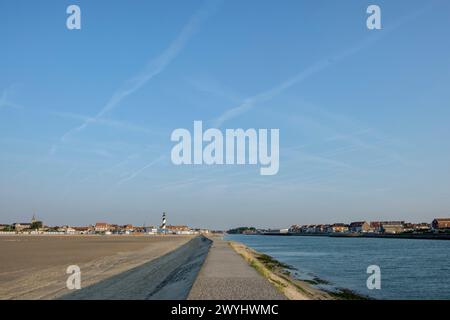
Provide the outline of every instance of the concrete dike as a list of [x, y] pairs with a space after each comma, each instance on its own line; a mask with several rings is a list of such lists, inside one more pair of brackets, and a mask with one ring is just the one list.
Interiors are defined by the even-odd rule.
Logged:
[[116, 300], [125, 299], [127, 300], [132, 299], [142, 300], [153, 299], [170, 299], [179, 300], [186, 299], [207, 255], [212, 242], [209, 238], [198, 236], [174, 250], [160, 257], [129, 270], [94, 284], [58, 298], [64, 300], [71, 300], [112, 299]]
[[243, 256], [227, 241], [214, 237], [212, 246], [206, 259], [188, 297], [189, 300], [212, 300], [216, 299], [231, 300], [283, 300], [287, 297], [271, 283], [267, 278], [263, 276], [245, 260]]

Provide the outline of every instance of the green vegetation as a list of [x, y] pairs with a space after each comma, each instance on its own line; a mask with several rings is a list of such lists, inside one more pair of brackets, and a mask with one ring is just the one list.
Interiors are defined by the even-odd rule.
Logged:
[[280, 262], [277, 260], [268, 255], [264, 254], [259, 254], [256, 258], [262, 263], [270, 270], [272, 271], [275, 269], [284, 269], [295, 270], [295, 268], [287, 264]]
[[[295, 268], [287, 264], [281, 262], [268, 255], [264, 254], [257, 254], [256, 259], [262, 263], [265, 267], [271, 271], [280, 271], [282, 272], [279, 276], [293, 285], [300, 293], [309, 294], [305, 289], [290, 278], [290, 271], [284, 272], [282, 270], [295, 270]], [[329, 293], [333, 297], [340, 300], [372, 300], [372, 298], [362, 295], [356, 293], [348, 289], [340, 288], [336, 291], [332, 291], [321, 289]], [[322, 279], [315, 277], [310, 280], [300, 280], [312, 285], [331, 284], [327, 281]], [[253, 262], [250, 264], [259, 272], [264, 275], [263, 271]], [[279, 286], [281, 284], [275, 284]]]
[[303, 294], [308, 295], [309, 295], [309, 292], [307, 291], [300, 285], [295, 281], [293, 281], [290, 279], [285, 279], [288, 281], [295, 287], [297, 291]]
[[272, 278], [268, 272], [264, 268], [259, 265], [258, 265], [254, 260], [250, 262], [250, 266], [252, 267], [260, 274], [274, 284], [277, 289], [281, 292], [283, 292], [283, 288], [287, 287], [285, 286], [287, 285], [277, 280]]
[[[329, 282], [317, 277], [307, 280], [297, 279], [290, 270], [297, 270], [294, 267], [279, 261], [268, 255], [257, 252], [248, 248], [243, 245], [229, 241], [230, 246], [239, 254], [260, 274], [273, 284], [276, 288], [290, 299], [316, 299], [349, 300], [374, 300], [373, 298], [360, 294], [356, 293], [351, 290], [343, 288], [338, 288], [334, 290], [320, 287], [314, 289], [314, 285], [326, 284], [330, 284]], [[309, 283], [311, 286], [304, 284]]]
[[250, 231], [255, 232], [256, 230], [256, 228], [252, 227], [239, 227], [237, 228], [231, 229], [226, 232], [229, 234], [241, 234], [245, 231]]
[[31, 223], [30, 229], [33, 230], [37, 230], [41, 229], [43, 225], [41, 221], [35, 221]]
[[334, 297], [341, 300], [373, 300], [372, 298], [362, 295], [356, 293], [348, 289], [340, 288], [335, 292], [328, 291], [329, 294]]
[[6, 227], [5, 225], [1, 231], [9, 232], [14, 231], [15, 231], [15, 228], [11, 225], [7, 225]]
[[319, 278], [317, 277], [312, 278], [314, 279], [306, 279], [301, 281], [303, 281], [310, 284], [314, 285], [325, 284], [329, 284], [331, 283], [327, 281]]

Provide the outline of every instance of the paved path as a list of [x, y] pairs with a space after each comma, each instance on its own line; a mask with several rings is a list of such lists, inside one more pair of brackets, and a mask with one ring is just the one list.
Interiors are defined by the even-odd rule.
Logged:
[[258, 299], [265, 300], [275, 300], [286, 299], [284, 295], [280, 292], [253, 268], [238, 254], [229, 245], [225, 240], [213, 239], [214, 241], [211, 247], [208, 255], [189, 294], [188, 299], [193, 300], [209, 300], [213, 299], [236, 300], [254, 300]]

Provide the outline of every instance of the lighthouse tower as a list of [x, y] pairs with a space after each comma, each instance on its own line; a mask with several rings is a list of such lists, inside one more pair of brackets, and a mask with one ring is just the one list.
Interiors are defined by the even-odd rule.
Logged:
[[167, 213], [163, 212], [162, 219], [162, 223], [161, 228], [164, 234], [166, 231], [166, 214]]

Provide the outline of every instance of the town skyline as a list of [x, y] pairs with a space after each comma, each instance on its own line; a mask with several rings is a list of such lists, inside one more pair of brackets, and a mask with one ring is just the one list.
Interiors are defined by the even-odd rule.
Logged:
[[[199, 226], [194, 226], [187, 224], [167, 223], [166, 213], [164, 211], [163, 216], [163, 220], [158, 223], [145, 223], [141, 224], [127, 223], [119, 223], [112, 221], [107, 222], [96, 219], [95, 223], [83, 223], [76, 225], [64, 223], [60, 224], [46, 224], [34, 214], [33, 215], [30, 222], [21, 222], [17, 221], [13, 223], [5, 224], [4, 221], [0, 221], [0, 226], [11, 226], [18, 225], [27, 226], [37, 222], [43, 227], [53, 228], [58, 227], [93, 227], [98, 225], [102, 225], [110, 227], [145, 228], [161, 228], [162, 225], [174, 228], [183, 228], [217, 230], [224, 231], [242, 227], [242, 225], [236, 225], [225, 228], [215, 228]], [[414, 225], [421, 226], [428, 225], [430, 229], [434, 222], [440, 220], [448, 222], [450, 228], [450, 218], [446, 218], [443, 216], [435, 217], [431, 222], [423, 221], [412, 221], [389, 219], [391, 220], [370, 220], [366, 219], [347, 221], [330, 221], [326, 223], [301, 224], [297, 223], [292, 223], [288, 226], [280, 226], [279, 230], [306, 227], [321, 227], [344, 226], [351, 227], [352, 224], [359, 223], [378, 224], [380, 225], [384, 223], [387, 224], [411, 226]], [[251, 224], [252, 228], [264, 230], [275, 229], [278, 227], [270, 226], [259, 226], [255, 224]]]
[[[82, 21], [80, 29], [68, 29], [66, 24], [68, 1], [35, 1], [17, 0], [0, 3], [0, 33], [5, 50], [0, 51], [0, 217], [4, 223], [29, 219], [33, 213], [52, 224], [78, 225], [96, 216], [98, 220], [138, 224], [157, 222], [161, 211], [169, 212], [174, 223], [224, 229], [232, 226], [257, 224], [277, 228], [299, 220], [308, 223], [361, 220], [403, 220], [426, 221], [450, 214], [450, 126], [449, 56], [450, 3], [446, 1], [377, 1], [382, 13], [382, 29], [367, 29], [367, 9], [371, 2], [358, 0], [324, 3], [288, 0], [281, 6], [273, 1], [142, 1], [131, 4], [124, 0], [108, 2], [108, 12], [101, 2], [78, 0]], [[216, 128], [222, 132], [231, 129], [279, 130], [279, 157], [274, 175], [260, 176], [260, 167], [245, 161], [238, 165], [176, 165], [171, 160], [171, 133], [180, 128], [191, 128], [194, 121], [202, 121], [204, 129]]]

